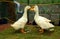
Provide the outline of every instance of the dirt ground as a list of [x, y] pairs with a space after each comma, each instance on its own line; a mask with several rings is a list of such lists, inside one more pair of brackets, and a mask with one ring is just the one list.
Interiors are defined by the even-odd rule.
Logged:
[[9, 28], [10, 27], [10, 23], [6, 23], [8, 24], [0, 24], [0, 32], [4, 30]]

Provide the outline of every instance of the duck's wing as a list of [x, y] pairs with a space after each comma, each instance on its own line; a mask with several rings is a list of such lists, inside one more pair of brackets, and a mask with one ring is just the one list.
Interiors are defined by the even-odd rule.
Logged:
[[50, 22], [52, 21], [46, 18], [41, 16], [39, 16], [39, 20], [40, 19], [46, 22]]
[[22, 18], [16, 21], [16, 22], [11, 25], [11, 27], [12, 27], [16, 30], [21, 29], [19, 28], [24, 28], [25, 24], [27, 23], [27, 19]]

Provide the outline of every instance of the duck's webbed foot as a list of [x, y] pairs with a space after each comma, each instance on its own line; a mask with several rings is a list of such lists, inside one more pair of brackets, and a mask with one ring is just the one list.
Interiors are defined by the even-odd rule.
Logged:
[[20, 31], [22, 33], [26, 33], [24, 29], [21, 28]]
[[44, 29], [40, 29], [39, 31], [40, 33], [44, 33]]

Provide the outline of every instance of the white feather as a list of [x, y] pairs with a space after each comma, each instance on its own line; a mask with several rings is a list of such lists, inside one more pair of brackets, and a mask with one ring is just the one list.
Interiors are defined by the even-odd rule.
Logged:
[[40, 19], [46, 22], [50, 22], [52, 21], [44, 17], [40, 16], [39, 17]]

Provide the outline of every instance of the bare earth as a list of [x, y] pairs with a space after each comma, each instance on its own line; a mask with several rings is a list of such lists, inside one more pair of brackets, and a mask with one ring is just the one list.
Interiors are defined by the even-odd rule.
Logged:
[[10, 26], [10, 24], [8, 23], [6, 24], [4, 24], [0, 25], [0, 32], [4, 30], [9, 28]]

